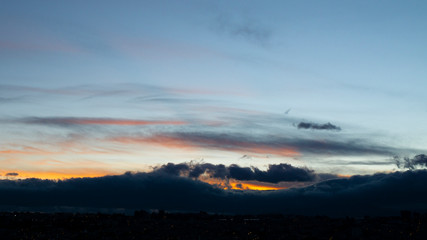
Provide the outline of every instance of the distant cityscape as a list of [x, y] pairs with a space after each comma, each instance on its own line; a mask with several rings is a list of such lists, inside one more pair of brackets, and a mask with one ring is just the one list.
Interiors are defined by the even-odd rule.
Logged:
[[134, 215], [93, 213], [51, 213], [29, 212], [0, 212], [0, 233], [1, 239], [172, 239], [178, 240], [221, 239], [245, 239], [249, 240], [262, 239], [395, 239], [427, 239], [427, 215], [408, 211], [402, 211], [400, 216], [354, 218], [350, 217], [340, 218], [333, 218], [325, 216], [296, 216], [275, 214], [267, 215], [231, 215], [209, 214], [204, 212], [196, 213], [168, 213], [164, 211], [158, 211], [150, 213], [145, 211], [136, 211]]

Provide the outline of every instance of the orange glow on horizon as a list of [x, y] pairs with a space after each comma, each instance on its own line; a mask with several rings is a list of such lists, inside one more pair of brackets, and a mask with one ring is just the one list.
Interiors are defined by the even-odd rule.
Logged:
[[212, 185], [215, 185], [223, 189], [244, 190], [251, 190], [264, 191], [279, 190], [286, 189], [286, 187], [281, 187], [274, 184], [258, 182], [256, 183], [253, 182], [249, 183], [245, 181], [241, 181], [232, 179], [227, 180], [214, 178], [210, 178], [206, 179], [201, 179], [199, 180], [208, 183]]
[[337, 176], [340, 178], [349, 178], [353, 176], [351, 175], [350, 175], [338, 174]]
[[[263, 185], [260, 183], [259, 185], [250, 183], [239, 182], [241, 183], [230, 183], [232, 187], [232, 189], [249, 190], [267, 191], [270, 190], [278, 190], [287, 189], [284, 187], [279, 187]], [[241, 184], [241, 187], [240, 187], [236, 185]]]
[[[1, 178], [6, 179], [20, 179], [35, 178], [42, 179], [57, 180], [61, 180], [73, 178], [83, 178], [87, 177], [91, 178], [96, 177], [101, 177], [109, 175], [114, 175], [118, 173], [115, 173], [101, 170], [86, 169], [67, 171], [12, 171], [14, 170], [8, 171], [4, 171], [4, 170], [0, 172]], [[8, 176], [5, 174], [14, 172], [19, 174], [16, 176]]]

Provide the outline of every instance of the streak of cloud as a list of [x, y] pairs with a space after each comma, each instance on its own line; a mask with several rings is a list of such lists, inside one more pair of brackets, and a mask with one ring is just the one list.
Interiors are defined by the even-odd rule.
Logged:
[[10, 177], [15, 177], [19, 175], [19, 173], [13, 172], [9, 172], [5, 174], [5, 176]]
[[0, 92], [15, 93], [32, 93], [52, 95], [77, 96], [82, 98], [84, 100], [99, 97], [122, 96], [130, 96], [135, 97], [148, 95], [151, 96], [163, 96], [168, 98], [171, 97], [182, 96], [187, 97], [190, 95], [204, 96], [208, 95], [213, 96], [221, 95], [225, 96], [234, 95], [232, 96], [241, 95], [245, 95], [248, 93], [231, 90], [220, 90], [196, 88], [183, 88], [167, 87], [147, 84], [121, 83], [123, 84], [106, 85], [108, 86], [94, 84], [88, 85], [79, 85], [57, 88], [48, 88], [20, 85], [4, 84], [0, 84]]
[[269, 41], [272, 35], [272, 31], [268, 28], [257, 22], [245, 20], [246, 21], [238, 21], [225, 14], [220, 14], [217, 18], [215, 23], [212, 29], [219, 33], [226, 34], [232, 37], [243, 39], [250, 42], [265, 46]]
[[39, 117], [30, 117], [28, 118], [18, 119], [15, 121], [27, 124], [53, 125], [69, 126], [70, 125], [120, 125], [127, 126], [150, 125], [183, 125], [188, 123], [182, 121], [176, 121], [154, 120], [143, 120], [125, 119], [103, 118], [86, 118], [64, 117], [47, 117], [43, 118]]
[[0, 104], [12, 103], [21, 102], [23, 101], [23, 97], [0, 97]]
[[295, 149], [286, 145], [279, 146], [266, 142], [261, 142], [249, 141], [244, 139], [234, 138], [224, 134], [225, 135], [211, 136], [211, 137], [202, 135], [185, 133], [173, 133], [171, 134], [158, 134], [150, 136], [128, 137], [115, 137], [110, 139], [111, 141], [123, 143], [150, 144], [158, 145], [169, 148], [192, 149], [196, 148], [207, 149], [236, 152], [240, 153], [244, 152], [248, 152], [256, 154], [273, 154], [279, 156], [283, 156], [287, 157], [298, 156], [299, 152]]
[[172, 132], [170, 133], [161, 133], [150, 135], [128, 136], [120, 136], [109, 138], [110, 141], [126, 144], [151, 144], [158, 145], [169, 148], [192, 149], [208, 149], [237, 152], [243, 154], [249, 153], [263, 155], [273, 155], [287, 157], [294, 157], [302, 154], [345, 155], [381, 155], [390, 156], [395, 155], [395, 152], [400, 152], [403, 150], [355, 139], [320, 140], [290, 137], [282, 137], [275, 135], [258, 135], [254, 136], [235, 133], [225, 134], [210, 132]]
[[29, 52], [53, 52], [73, 54], [78, 54], [85, 53], [85, 50], [75, 45], [70, 44], [56, 41], [46, 42], [38, 41], [40, 42], [27, 42], [5, 41], [0, 41], [0, 51], [7, 51], [20, 52], [20, 51], [28, 53]]
[[297, 126], [298, 129], [305, 129], [322, 130], [328, 130], [341, 131], [341, 128], [328, 122], [329, 123], [324, 124], [320, 124], [304, 122], [300, 122]]

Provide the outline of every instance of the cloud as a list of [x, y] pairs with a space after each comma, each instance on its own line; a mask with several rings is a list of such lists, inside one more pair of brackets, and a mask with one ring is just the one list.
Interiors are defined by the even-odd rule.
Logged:
[[45, 39], [43, 42], [28, 42], [6, 41], [0, 41], [0, 51], [22, 51], [27, 53], [30, 52], [49, 52], [68, 53], [72, 53], [74, 54], [86, 52], [81, 48], [77, 46], [69, 44], [63, 42], [51, 41], [47, 43]]
[[177, 132], [175, 133], [163, 134], [161, 133], [148, 136], [124, 137], [114, 137], [109, 140], [124, 143], [151, 144], [160, 145], [169, 148], [178, 148], [185, 149], [200, 148], [236, 152], [242, 153], [243, 152], [248, 152], [256, 154], [273, 154], [279, 156], [287, 156], [287, 157], [300, 155], [294, 148], [284, 145], [278, 146], [270, 142], [252, 141], [244, 137], [246, 136], [236, 135], [234, 136], [226, 134], [204, 133], [189, 133]]
[[385, 159], [381, 161], [365, 160], [367, 161], [350, 161], [332, 160], [318, 160], [317, 163], [319, 163], [331, 165], [361, 165], [372, 166], [389, 165], [393, 165], [397, 162], [391, 160]]
[[304, 122], [300, 122], [297, 126], [298, 129], [305, 129], [322, 130], [330, 130], [341, 131], [341, 128], [328, 122], [329, 123], [324, 124], [320, 124]]
[[272, 35], [272, 31], [258, 22], [245, 20], [244, 21], [240, 21], [233, 19], [227, 15], [221, 13], [217, 18], [213, 29], [217, 32], [229, 35], [229, 36], [243, 39], [256, 44], [265, 45], [268, 43]]
[[413, 157], [414, 158], [404, 157], [402, 161], [400, 158], [401, 157], [395, 156], [394, 159], [396, 164], [398, 168], [407, 169], [415, 169], [419, 167], [427, 167], [427, 155], [423, 154], [420, 154]]
[[188, 178], [164, 174], [160, 172], [144, 173], [127, 173], [122, 175], [93, 178], [81, 178], [58, 181], [34, 179], [18, 180], [0, 180], [0, 206], [9, 208], [32, 209], [42, 207], [55, 209], [57, 207], [92, 208], [156, 209], [163, 209], [169, 211], [200, 211], [226, 213], [246, 213], [251, 214], [266, 213], [339, 215], [340, 216], [352, 215], [356, 216], [373, 215], [386, 215], [399, 214], [400, 210], [427, 211], [427, 190], [424, 185], [427, 180], [427, 171], [423, 170], [399, 172], [361, 176], [356, 176], [346, 179], [335, 179], [326, 181], [307, 187], [265, 192], [223, 190], [206, 183]]
[[45, 118], [37, 117], [27, 117], [29, 118], [16, 119], [12, 122], [18, 122], [26, 124], [54, 125], [62, 126], [83, 125], [118, 125], [127, 126], [150, 125], [183, 125], [187, 123], [183, 121], [147, 120], [124, 119], [108, 118], [88, 118], [66, 117], [43, 117]]
[[406, 151], [403, 149], [397, 149], [372, 143], [365, 140], [352, 139], [348, 140], [344, 139], [332, 140], [324, 139], [318, 140], [301, 138], [289, 136], [265, 135], [260, 134], [255, 136], [237, 133], [194, 132], [172, 132], [170, 133], [159, 133], [151, 135], [127, 136], [120, 136], [109, 138], [110, 141], [125, 143], [142, 144], [153, 144], [163, 146], [169, 148], [176, 148], [187, 149], [198, 148], [237, 152], [243, 154], [251, 153], [261, 155], [272, 155], [288, 157], [294, 157], [302, 154], [351, 155], [381, 155], [392, 156], [399, 152]]
[[20, 97], [10, 97], [4, 98], [6, 97], [0, 97], [0, 104], [12, 103], [21, 102], [22, 102], [24, 98], [22, 96]]
[[180, 164], [177, 164], [169, 163], [167, 164], [161, 166], [161, 167], [153, 169], [155, 170], [155, 171], [164, 173], [169, 175], [180, 176], [181, 172], [186, 171], [188, 171], [190, 168], [191, 167], [184, 163]]
[[135, 97], [142, 96], [149, 97], [158, 96], [156, 97], [162, 96], [168, 98], [180, 96], [186, 97], [191, 96], [202, 96], [211, 95], [216, 96], [245, 95], [245, 92], [233, 90], [218, 90], [203, 88], [182, 88], [166, 87], [146, 84], [126, 83], [121, 84], [105, 85], [90, 84], [92, 85], [77, 85], [59, 88], [44, 88], [29, 86], [4, 84], [0, 84], [0, 91], [7, 93], [18, 93], [23, 94], [34, 93], [48, 95], [56, 95], [73, 96], [84, 97], [81, 99], [88, 99], [98, 97], [123, 96], [130, 96]]
[[[318, 175], [312, 170], [305, 168], [301, 168], [295, 167], [289, 164], [281, 163], [283, 164], [270, 164], [265, 172], [255, 167], [241, 167], [237, 164], [233, 164], [228, 167], [222, 164], [215, 165], [208, 163], [195, 163], [191, 162], [187, 163], [176, 164], [170, 163], [154, 168], [154, 172], [158, 172], [178, 176], [187, 176], [193, 178], [197, 178], [203, 174], [207, 175], [212, 178], [228, 179], [232, 179], [246, 181], [255, 180], [260, 182], [277, 183], [284, 181], [303, 181], [301, 182], [315, 181], [321, 179], [325, 179], [326, 175]], [[330, 174], [328, 178], [337, 178], [337, 176]]]
[[67, 88], [53, 88], [55, 89], [47, 88], [42, 88], [29, 86], [2, 84], [0, 84], [0, 90], [6, 92], [11, 93], [9, 92], [22, 93], [35, 93], [47, 95], [51, 94], [58, 95], [75, 95], [88, 94], [93, 93], [94, 89], [90, 90], [86, 87], [87, 88], [80, 87], [82, 86], [77, 87]]
[[8, 176], [15, 177], [19, 175], [19, 173], [13, 172], [8, 172], [10, 173], [6, 173], [5, 176]]

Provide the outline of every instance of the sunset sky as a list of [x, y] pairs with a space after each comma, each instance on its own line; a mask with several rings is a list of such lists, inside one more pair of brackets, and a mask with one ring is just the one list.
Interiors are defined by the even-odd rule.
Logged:
[[[396, 165], [396, 159], [407, 158], [422, 166], [424, 159], [413, 157], [427, 152], [427, 101], [425, 93], [427, 86], [427, 1], [197, 1], [129, 1], [125, 3], [114, 1], [4, 1], [0, 9], [0, 172], [1, 179], [96, 177], [134, 172], [154, 172], [179, 166], [178, 175], [191, 177], [195, 169], [201, 170], [195, 178], [213, 184], [224, 181], [235, 189], [276, 189], [302, 186], [327, 179], [401, 171], [406, 167]], [[307, 178], [270, 178], [276, 170], [285, 174], [299, 172]], [[247, 171], [244, 178], [235, 171]], [[227, 173], [220, 176], [218, 166]]]

